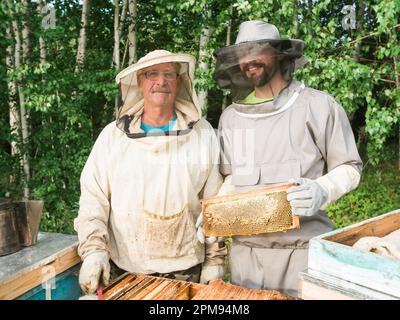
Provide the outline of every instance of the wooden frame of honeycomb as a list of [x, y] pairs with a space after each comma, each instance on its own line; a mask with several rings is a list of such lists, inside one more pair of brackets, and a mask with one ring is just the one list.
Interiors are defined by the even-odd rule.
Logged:
[[285, 184], [271, 187], [260, 188], [249, 192], [235, 194], [224, 196], [206, 198], [202, 200], [203, 226], [204, 232], [206, 236], [254, 235], [273, 232], [281, 232], [300, 227], [299, 217], [292, 213], [291, 207], [287, 197], [287, 189], [295, 185], [293, 184]]
[[226, 283], [219, 279], [213, 280], [207, 285], [179, 280], [164, 278], [141, 274], [125, 273], [113, 281], [114, 282], [104, 289], [102, 296], [102, 300], [291, 300], [293, 297], [271, 290], [261, 290], [249, 289], [233, 285]]

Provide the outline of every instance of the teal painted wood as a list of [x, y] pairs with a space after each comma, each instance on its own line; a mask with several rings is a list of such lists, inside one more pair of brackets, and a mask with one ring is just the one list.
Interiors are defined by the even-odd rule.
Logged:
[[369, 222], [381, 219], [391, 214], [400, 212], [397, 210], [378, 217], [370, 219], [358, 224], [333, 231], [316, 237], [310, 240], [309, 251], [308, 268], [320, 272], [346, 280], [396, 297], [400, 297], [400, 260], [379, 255], [371, 252], [367, 252], [342, 244], [327, 240], [325, 239]]
[[[51, 290], [51, 300], [77, 300], [83, 294], [79, 285], [78, 278], [79, 271], [81, 263], [71, 268], [56, 276], [55, 281], [55, 288]], [[46, 292], [42, 285], [39, 285], [17, 298], [17, 300], [46, 300]]]

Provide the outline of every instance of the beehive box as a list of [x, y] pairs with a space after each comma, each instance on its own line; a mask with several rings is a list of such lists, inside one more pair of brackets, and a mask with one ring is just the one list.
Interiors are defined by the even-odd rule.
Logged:
[[396, 210], [365, 221], [312, 238], [309, 244], [309, 249], [308, 268], [313, 271], [343, 280], [398, 298], [400, 298], [400, 260], [357, 249], [352, 247], [355, 242], [361, 238], [367, 236], [372, 236], [383, 237], [400, 228], [400, 209]]
[[192, 300], [293, 300], [294, 298], [288, 295], [279, 292], [274, 290], [258, 290], [245, 288], [238, 286], [226, 283], [219, 279], [211, 280], [208, 285], [203, 288], [194, 296]]
[[398, 298], [370, 288], [363, 286], [323, 273], [309, 269], [299, 273], [299, 298], [306, 300], [400, 300]]
[[163, 278], [141, 274], [124, 273], [124, 274], [117, 278], [114, 282], [104, 289], [103, 294], [103, 299], [106, 300], [189, 300], [195, 296], [199, 290], [206, 286], [205, 285], [177, 280]]
[[22, 249], [19, 251], [9, 255], [0, 257], [0, 300], [23, 299], [35, 300], [50, 299], [70, 300], [78, 299], [82, 294], [78, 281], [78, 276], [81, 260], [77, 252], [78, 238], [76, 235], [69, 235], [54, 233], [40, 232], [38, 236], [38, 240], [36, 244]]
[[287, 189], [293, 186], [293, 184], [285, 184], [285, 185], [263, 188], [248, 192], [219, 197], [212, 197], [203, 199], [202, 204], [204, 234], [208, 236], [254, 235], [264, 233], [284, 231], [295, 228], [299, 228], [299, 220], [298, 216], [293, 214], [291, 208], [290, 204], [287, 199]]
[[256, 290], [243, 288], [225, 283], [221, 280], [212, 280], [209, 285], [201, 284], [140, 274], [135, 274], [125, 273], [115, 280], [112, 284], [105, 288], [102, 295], [102, 299], [107, 300], [291, 300], [293, 297], [270, 290]]

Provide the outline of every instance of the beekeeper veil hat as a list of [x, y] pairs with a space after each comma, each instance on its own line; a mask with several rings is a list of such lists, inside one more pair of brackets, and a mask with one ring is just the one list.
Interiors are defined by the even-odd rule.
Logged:
[[262, 52], [269, 48], [279, 56], [280, 66], [280, 70], [283, 76], [286, 80], [290, 80], [294, 71], [308, 62], [303, 53], [305, 48], [305, 44], [302, 40], [281, 38], [278, 30], [275, 25], [262, 21], [247, 21], [240, 24], [237, 38], [235, 44], [217, 50], [213, 53], [216, 59], [216, 68], [213, 77], [222, 89], [231, 89], [232, 98], [234, 102], [246, 97], [255, 87], [244, 74], [241, 70], [239, 63], [239, 58], [249, 53], [253, 53]]
[[[140, 116], [143, 111], [144, 99], [138, 84], [138, 74], [140, 74], [140, 70], [147, 68], [154, 65], [165, 63], [177, 63], [179, 66], [179, 76], [181, 80], [181, 85], [175, 101], [175, 110], [188, 126], [181, 131], [186, 132], [191, 129], [196, 122], [201, 118], [201, 109], [193, 86], [195, 63], [195, 58], [188, 54], [172, 53], [166, 50], [156, 50], [147, 54], [134, 64], [121, 71], [116, 77], [116, 81], [119, 86], [120, 91], [119, 98], [119, 108], [117, 116], [117, 127], [124, 131], [128, 136], [132, 138], [145, 136], [139, 126], [136, 126], [138, 132], [135, 132], [135, 127], [130, 125], [131, 122], [140, 121]], [[134, 128], [134, 132], [132, 132], [132, 127]]]

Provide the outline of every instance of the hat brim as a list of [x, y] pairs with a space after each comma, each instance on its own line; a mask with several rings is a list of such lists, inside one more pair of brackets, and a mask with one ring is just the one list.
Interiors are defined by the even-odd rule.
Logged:
[[186, 54], [170, 54], [148, 59], [142, 62], [138, 62], [126, 68], [116, 75], [116, 80], [117, 84], [132, 85], [136, 85], [136, 77], [137, 71], [157, 64], [166, 63], [182, 63], [188, 66], [189, 70], [182, 70], [181, 68], [181, 73], [188, 72], [189, 76], [193, 79], [194, 75], [194, 69], [191, 67], [195, 65], [196, 60], [193, 56]]
[[258, 45], [258, 46], [262, 45], [269, 44], [273, 47], [280, 45], [281, 48], [279, 50], [283, 55], [289, 58], [294, 58], [292, 59], [298, 58], [302, 56], [306, 45], [304, 41], [297, 39], [261, 39], [263, 40], [247, 41], [236, 44], [231, 45], [218, 49], [214, 53], [214, 55], [217, 59], [226, 54], [230, 54], [233, 52], [238, 52], [243, 49], [254, 46]]

